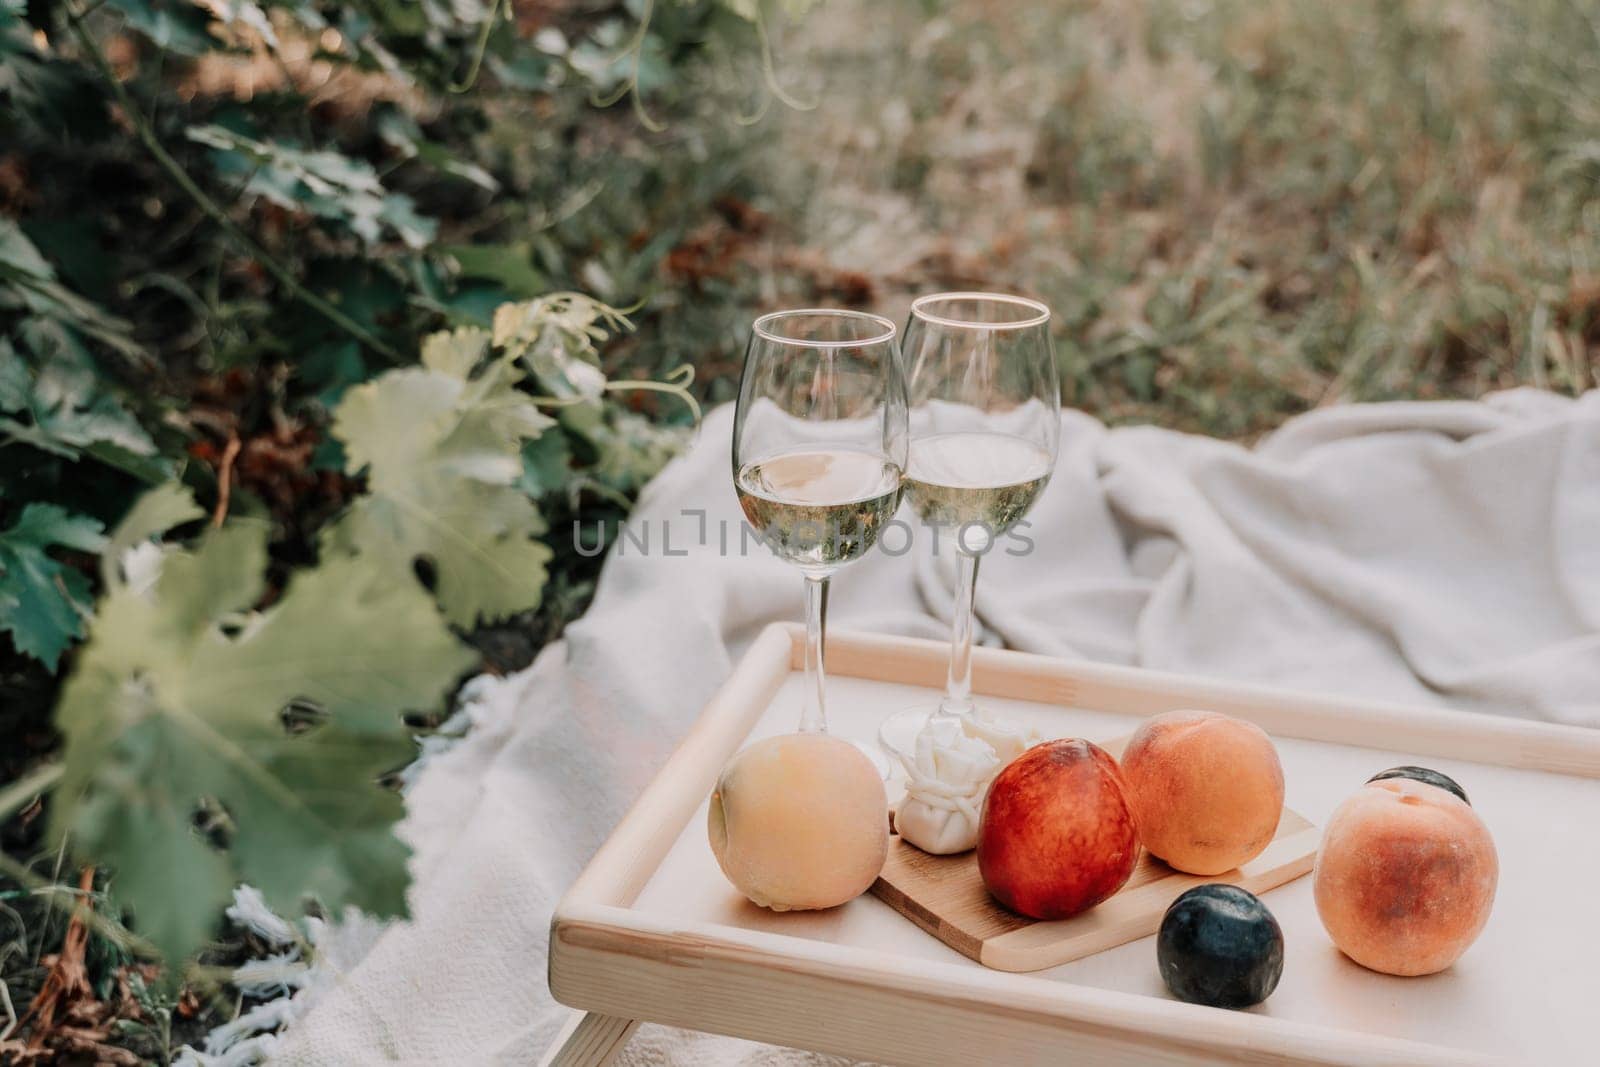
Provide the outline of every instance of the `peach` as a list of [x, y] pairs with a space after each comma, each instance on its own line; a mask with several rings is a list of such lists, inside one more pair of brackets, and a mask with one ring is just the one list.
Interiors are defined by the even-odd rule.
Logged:
[[1275, 836], [1284, 801], [1284, 777], [1276, 750], [1268, 735], [1254, 724], [1213, 712], [1186, 710], [1157, 715], [1143, 722], [1125, 747], [1120, 765], [1143, 847], [1178, 871], [1210, 877], [1231, 870], [1258, 856]]
[[1370, 782], [1339, 806], [1327, 825], [1314, 868], [1314, 898], [1320, 918], [1335, 945], [1358, 964], [1383, 973], [1405, 976], [1430, 974], [1451, 966], [1477, 938], [1489, 917], [1496, 890], [1498, 870], [1497, 852], [1485, 824], [1469, 805], [1445, 789], [1403, 776]]
[[888, 803], [881, 776], [866, 755], [846, 741], [821, 733], [795, 733], [763, 739], [744, 748], [727, 764], [710, 799], [707, 825], [711, 849], [728, 880], [754, 903], [779, 911], [830, 908], [855, 898], [872, 885], [882, 868], [888, 849]]
[[1003, 768], [990, 786], [981, 813], [977, 855], [981, 877], [992, 895], [1007, 908], [1038, 919], [1059, 919], [1078, 914], [1116, 893], [1130, 878], [1138, 855], [1137, 836], [1116, 762], [1106, 751], [1084, 740], [1064, 739], [1044, 742], [1027, 750]]

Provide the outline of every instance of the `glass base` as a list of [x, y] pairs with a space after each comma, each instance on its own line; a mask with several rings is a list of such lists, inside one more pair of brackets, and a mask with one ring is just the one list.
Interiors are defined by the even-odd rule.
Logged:
[[918, 735], [932, 719], [941, 718], [959, 721], [962, 716], [950, 714], [937, 705], [931, 710], [925, 705], [918, 705], [893, 713], [884, 720], [879, 729], [878, 742], [880, 748], [892, 764], [899, 765], [914, 762], [915, 742]]

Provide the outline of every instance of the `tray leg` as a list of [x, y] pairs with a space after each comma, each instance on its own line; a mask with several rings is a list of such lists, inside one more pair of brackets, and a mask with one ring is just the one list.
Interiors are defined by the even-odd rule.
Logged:
[[591, 1012], [575, 1012], [540, 1061], [540, 1067], [605, 1067], [621, 1051], [639, 1024], [638, 1020], [633, 1020]]

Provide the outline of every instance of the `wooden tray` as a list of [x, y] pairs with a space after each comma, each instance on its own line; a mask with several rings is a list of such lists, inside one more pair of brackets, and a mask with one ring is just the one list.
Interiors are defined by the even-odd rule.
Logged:
[[[1592, 956], [1600, 941], [1600, 912], [1590, 898], [1600, 878], [1600, 842], [1588, 827], [1600, 804], [1600, 731], [1254, 687], [984, 649], [975, 652], [974, 687], [996, 711], [1034, 723], [1048, 736], [1120, 736], [1149, 713], [1202, 706], [1253, 720], [1273, 735], [1285, 765], [1288, 805], [1319, 823], [1374, 771], [1404, 762], [1429, 764], [1462, 781], [1495, 836], [1502, 866], [1494, 916], [1476, 945], [1450, 970], [1429, 978], [1401, 979], [1366, 972], [1335, 951], [1320, 926], [1305, 877], [1263, 895], [1287, 933], [1282, 984], [1265, 1004], [1242, 1013], [1173, 1001], [1161, 985], [1149, 937], [1032, 975], [1000, 973], [964, 958], [868, 895], [830, 912], [774, 914], [743, 901], [721, 877], [705, 839], [705, 800], [725, 759], [750, 740], [792, 730], [797, 715], [803, 635], [795, 627], [772, 627], [762, 633], [671, 758], [561, 902], [552, 920], [549, 978], [556, 999], [583, 1010], [547, 1059], [557, 1064], [601, 1063], [623, 1043], [639, 1019], [893, 1064], [1427, 1064], [1592, 1062]], [[931, 697], [944, 681], [947, 649], [938, 643], [833, 632], [829, 638], [830, 727], [842, 737], [871, 738], [884, 715]]]
[[[1042, 922], [1012, 912], [995, 902], [981, 880], [975, 852], [944, 856], [930, 855], [893, 835], [884, 869], [870, 891], [902, 915], [961, 954], [994, 969], [1017, 972], [1035, 971], [1073, 961], [1157, 932], [1168, 905], [1186, 890], [1200, 884], [1223, 882], [1239, 885], [1258, 895], [1311, 871], [1320, 838], [1320, 828], [1285, 806], [1272, 843], [1244, 867], [1211, 877], [1186, 875], [1142, 852], [1128, 883], [1112, 897], [1084, 913], [1065, 920]], [[1107, 741], [1090, 737], [1119, 759], [1130, 736]]]

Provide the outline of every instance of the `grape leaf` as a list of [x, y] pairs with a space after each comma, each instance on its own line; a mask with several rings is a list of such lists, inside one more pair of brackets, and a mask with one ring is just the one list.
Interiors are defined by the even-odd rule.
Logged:
[[572, 458], [566, 435], [562, 433], [547, 433], [523, 444], [522, 452], [523, 471], [520, 484], [525, 492], [534, 499], [553, 492], [572, 482]]
[[9, 219], [0, 220], [0, 278], [10, 281], [17, 280], [50, 281], [56, 279], [53, 268], [18, 225]]
[[210, 35], [211, 17], [206, 9], [188, 0], [109, 0], [110, 6], [120, 10], [129, 23], [159, 47], [190, 56], [198, 56], [221, 47], [222, 42]]
[[0, 531], [0, 626], [0, 630], [8, 631], [17, 650], [38, 659], [53, 672], [70, 642], [84, 635], [84, 619], [89, 615], [93, 601], [89, 582], [81, 572], [62, 565], [45, 552], [53, 545], [99, 553], [105, 542], [102, 525], [94, 519], [72, 514], [53, 504], [33, 503], [26, 506], [10, 529]]
[[418, 214], [410, 196], [387, 193], [372, 165], [330, 149], [309, 149], [288, 143], [257, 140], [218, 125], [190, 126], [185, 133], [189, 139], [213, 149], [213, 160], [222, 176], [243, 182], [246, 193], [260, 196], [289, 211], [304, 212], [342, 224], [368, 244], [377, 244], [385, 230], [395, 232], [410, 248], [422, 249], [434, 239], [437, 223]]
[[485, 169], [452, 153], [450, 149], [425, 137], [415, 119], [402, 109], [391, 109], [381, 113], [373, 124], [374, 131], [385, 143], [399, 152], [406, 158], [416, 158], [445, 173], [469, 182], [491, 193], [499, 192], [499, 182]]
[[537, 292], [548, 287], [548, 281], [534, 265], [531, 241], [502, 244], [452, 245], [439, 250], [454, 260], [462, 277], [495, 282], [504, 287], [507, 292], [524, 295]]
[[555, 425], [516, 384], [522, 376], [510, 359], [498, 356], [474, 377], [471, 372], [489, 350], [489, 333], [468, 328], [430, 337], [423, 345], [421, 367], [395, 370], [349, 390], [335, 412], [332, 433], [344, 446], [348, 472], [367, 472], [368, 490], [324, 536], [324, 548], [380, 561], [391, 573], [410, 573], [418, 557], [429, 561], [435, 572], [437, 598], [449, 621], [464, 628], [538, 606], [542, 595], [551, 549], [534, 539], [546, 530], [538, 508], [517, 485], [523, 474], [522, 444]]
[[131, 337], [129, 324], [105, 312], [100, 306], [72, 291], [59, 281], [53, 267], [16, 223], [0, 215], [0, 309], [14, 309], [28, 315], [15, 329], [41, 363], [57, 358], [54, 350], [72, 346], [78, 335], [89, 337], [136, 361], [148, 358], [139, 344]]
[[560, 399], [598, 400], [605, 388], [605, 377], [599, 366], [597, 344], [619, 329], [630, 328], [629, 320], [615, 309], [582, 293], [555, 293], [534, 300], [501, 305], [495, 312], [493, 323], [493, 343], [514, 358], [521, 360], [542, 387]]
[[25, 21], [26, 0], [0, 0], [0, 114], [19, 125], [26, 124], [47, 135], [63, 136], [69, 133], [91, 141], [104, 127], [104, 92], [91, 81], [87, 69], [36, 47], [33, 27]]
[[8, 338], [0, 336], [0, 412], [15, 412], [25, 409], [31, 398], [32, 390], [32, 375], [29, 369], [16, 354]]
[[195, 502], [191, 491], [180, 483], [169, 482], [143, 493], [124, 516], [113, 532], [102, 554], [101, 565], [102, 580], [108, 591], [117, 587], [127, 578], [123, 572], [125, 554], [148, 543], [152, 538], [165, 533], [178, 525], [203, 517], [205, 513]]
[[571, 482], [569, 449], [546, 445], [545, 437], [524, 452], [523, 484], [530, 494], [548, 490], [558, 473], [564, 481], [625, 495], [634, 493], [682, 448], [685, 438], [681, 429], [658, 425], [637, 414], [600, 402], [609, 386], [600, 367], [598, 345], [615, 331], [631, 328], [630, 320], [613, 308], [581, 293], [553, 293], [535, 300], [501, 306], [494, 315], [492, 342], [509, 356], [518, 358], [541, 387], [561, 401], [560, 422], [566, 433], [590, 446], [593, 462]]
[[35, 374], [6, 340], [0, 338], [0, 411], [18, 418], [0, 416], [0, 436], [70, 459], [77, 459], [82, 450], [95, 452], [103, 445], [137, 457], [154, 455], [157, 447], [133, 416], [110, 395], [98, 391], [98, 376], [91, 358], [68, 332], [44, 320], [29, 320], [21, 334], [29, 340], [41, 366]]
[[[452, 638], [424, 593], [358, 558], [334, 558], [296, 576], [275, 606], [257, 613], [249, 610], [265, 591], [266, 526], [238, 519], [206, 536], [193, 551], [168, 547], [148, 588], [120, 585], [108, 593], [57, 709], [57, 723], [66, 737], [65, 771], [52, 808], [52, 837], [114, 872], [113, 891], [134, 913], [136, 928], [175, 964], [200, 948], [237, 880], [257, 886], [275, 910], [294, 912], [309, 892], [334, 911], [351, 904], [380, 915], [404, 915], [407, 849], [392, 833], [402, 800], [376, 780], [415, 754], [400, 712], [436, 705], [475, 656]], [[232, 829], [225, 849], [212, 846], [192, 826], [203, 800], [222, 805]], [[306, 703], [318, 710], [308, 728], [286, 728], [284, 709]]]

